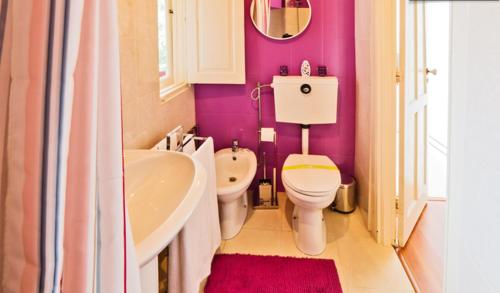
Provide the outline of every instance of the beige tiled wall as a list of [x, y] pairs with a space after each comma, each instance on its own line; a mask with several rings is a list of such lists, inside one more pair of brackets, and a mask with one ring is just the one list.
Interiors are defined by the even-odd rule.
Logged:
[[161, 101], [159, 95], [158, 60], [156, 0], [119, 0], [120, 45], [121, 78], [123, 103], [124, 139], [125, 148], [149, 148], [164, 137], [167, 132], [178, 125], [183, 125], [186, 130], [195, 125], [194, 89], [190, 88], [185, 90], [166, 102]]

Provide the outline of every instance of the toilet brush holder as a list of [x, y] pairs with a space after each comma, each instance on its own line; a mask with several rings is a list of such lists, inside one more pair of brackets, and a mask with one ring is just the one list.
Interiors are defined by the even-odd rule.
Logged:
[[273, 188], [272, 181], [269, 179], [260, 179], [259, 182], [258, 189], [258, 193], [257, 202], [253, 205], [254, 209], [278, 209], [278, 204], [277, 199], [273, 200]]
[[259, 181], [259, 191], [258, 189], [259, 197], [259, 205], [263, 205], [267, 202], [271, 202], [272, 198], [272, 187], [271, 180], [267, 179], [262, 179], [260, 180]]
[[278, 204], [273, 195], [273, 182], [269, 179], [266, 178], [266, 154], [267, 153], [263, 152], [263, 179], [259, 179], [258, 190], [258, 195], [256, 204], [254, 204], [254, 209], [278, 209]]

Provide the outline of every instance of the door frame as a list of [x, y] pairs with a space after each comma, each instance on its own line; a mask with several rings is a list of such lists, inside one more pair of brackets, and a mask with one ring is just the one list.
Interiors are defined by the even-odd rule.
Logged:
[[[376, 36], [377, 42], [374, 46], [376, 52], [375, 56], [376, 68], [375, 87], [377, 88], [374, 101], [376, 108], [375, 146], [380, 148], [375, 152], [376, 165], [375, 170], [377, 197], [376, 209], [377, 221], [377, 242], [383, 245], [391, 245], [397, 247], [398, 232], [397, 187], [399, 176], [397, 176], [398, 168], [397, 150], [400, 146], [400, 142], [397, 138], [397, 129], [400, 122], [397, 118], [398, 109], [396, 87], [400, 80], [405, 79], [405, 73], [399, 67], [399, 56], [397, 52], [398, 41], [397, 34], [398, 19], [397, 15], [398, 1], [402, 2], [404, 0], [388, 0], [382, 5], [376, 5], [375, 10], [376, 15], [375, 19], [378, 24], [380, 35]], [[399, 11], [400, 15], [404, 15], [405, 8], [400, 2]], [[404, 30], [400, 29], [398, 38], [405, 38]]]
[[[398, 172], [397, 159], [400, 142], [397, 138], [397, 130], [400, 122], [397, 118], [398, 105], [397, 100], [398, 96], [396, 92], [398, 81], [405, 79], [405, 73], [399, 69], [399, 57], [397, 53], [398, 39], [397, 32], [398, 21], [397, 10], [398, 6], [401, 14], [405, 12], [405, 6], [396, 3], [403, 0], [384, 0], [384, 5], [375, 5], [374, 10], [375, 41], [373, 45], [374, 67], [374, 121], [375, 125], [374, 130], [375, 178], [376, 204], [376, 229], [375, 238], [379, 244], [397, 246], [398, 232], [397, 226], [398, 222], [397, 197]], [[404, 31], [402, 28], [399, 32], [399, 38], [405, 38]]]
[[[397, 7], [397, 0], [380, 0], [383, 2], [373, 6], [372, 10], [373, 38], [371, 42], [371, 57], [374, 65], [371, 71], [373, 86], [371, 90], [372, 100], [372, 137], [373, 143], [370, 151], [373, 159], [372, 172], [373, 180], [369, 180], [373, 184], [374, 196], [374, 203], [373, 215], [368, 216], [373, 220], [372, 235], [379, 244], [386, 245], [397, 245], [397, 220], [398, 212], [396, 208], [397, 184], [397, 148], [399, 148], [399, 142], [396, 135], [399, 122], [397, 118], [397, 101], [396, 86], [400, 79], [404, 79], [404, 72], [400, 72], [398, 67], [399, 57], [397, 53]], [[405, 8], [399, 6], [400, 10]]]
[[374, 21], [374, 38], [372, 51], [374, 63], [373, 76], [373, 86], [374, 144], [374, 174], [375, 206], [376, 230], [374, 234], [377, 242], [383, 245], [392, 245], [396, 235], [396, 170], [396, 146], [397, 142], [396, 135], [398, 122], [396, 118], [397, 111], [396, 94], [396, 85], [398, 81], [397, 54], [397, 27], [396, 4], [396, 0], [383, 0], [383, 5], [373, 5]]
[[[374, 39], [372, 53], [375, 64], [373, 72], [374, 88], [373, 92], [374, 122], [373, 134], [374, 146], [374, 163], [375, 213], [374, 217], [376, 229], [373, 234], [377, 242], [383, 245], [390, 245], [397, 246], [398, 230], [397, 231], [398, 213], [396, 209], [397, 185], [397, 175], [396, 158], [397, 150], [400, 146], [396, 136], [399, 121], [397, 120], [396, 85], [406, 76], [398, 69], [397, 40], [396, 36], [397, 30], [397, 1], [403, 0], [383, 0], [383, 5], [377, 5], [373, 8], [374, 16]], [[399, 5], [400, 13], [404, 14], [405, 6]], [[399, 31], [399, 38], [404, 37], [404, 30]], [[450, 12], [450, 24], [453, 16]], [[448, 166], [450, 159], [448, 154]]]

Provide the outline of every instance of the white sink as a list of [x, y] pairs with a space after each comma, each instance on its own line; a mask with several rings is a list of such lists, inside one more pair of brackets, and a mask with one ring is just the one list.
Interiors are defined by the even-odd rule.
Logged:
[[150, 262], [156, 260], [157, 255], [170, 243], [186, 222], [198, 204], [205, 189], [207, 178], [206, 173], [201, 164], [185, 154], [173, 152], [145, 150], [125, 150], [125, 188], [128, 212], [139, 264], [141, 268]]

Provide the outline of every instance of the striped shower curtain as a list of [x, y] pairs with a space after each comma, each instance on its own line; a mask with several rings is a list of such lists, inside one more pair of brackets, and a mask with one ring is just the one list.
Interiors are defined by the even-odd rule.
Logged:
[[267, 34], [269, 33], [270, 17], [271, 11], [270, 13], [270, 8], [271, 8], [269, 0], [256, 0], [254, 3], [254, 7], [253, 16], [254, 22], [257, 27], [262, 33]]
[[0, 266], [1, 292], [140, 292], [139, 275], [126, 213], [123, 191], [123, 178], [118, 33], [116, 1], [108, 0], [0, 0], [0, 250]]

